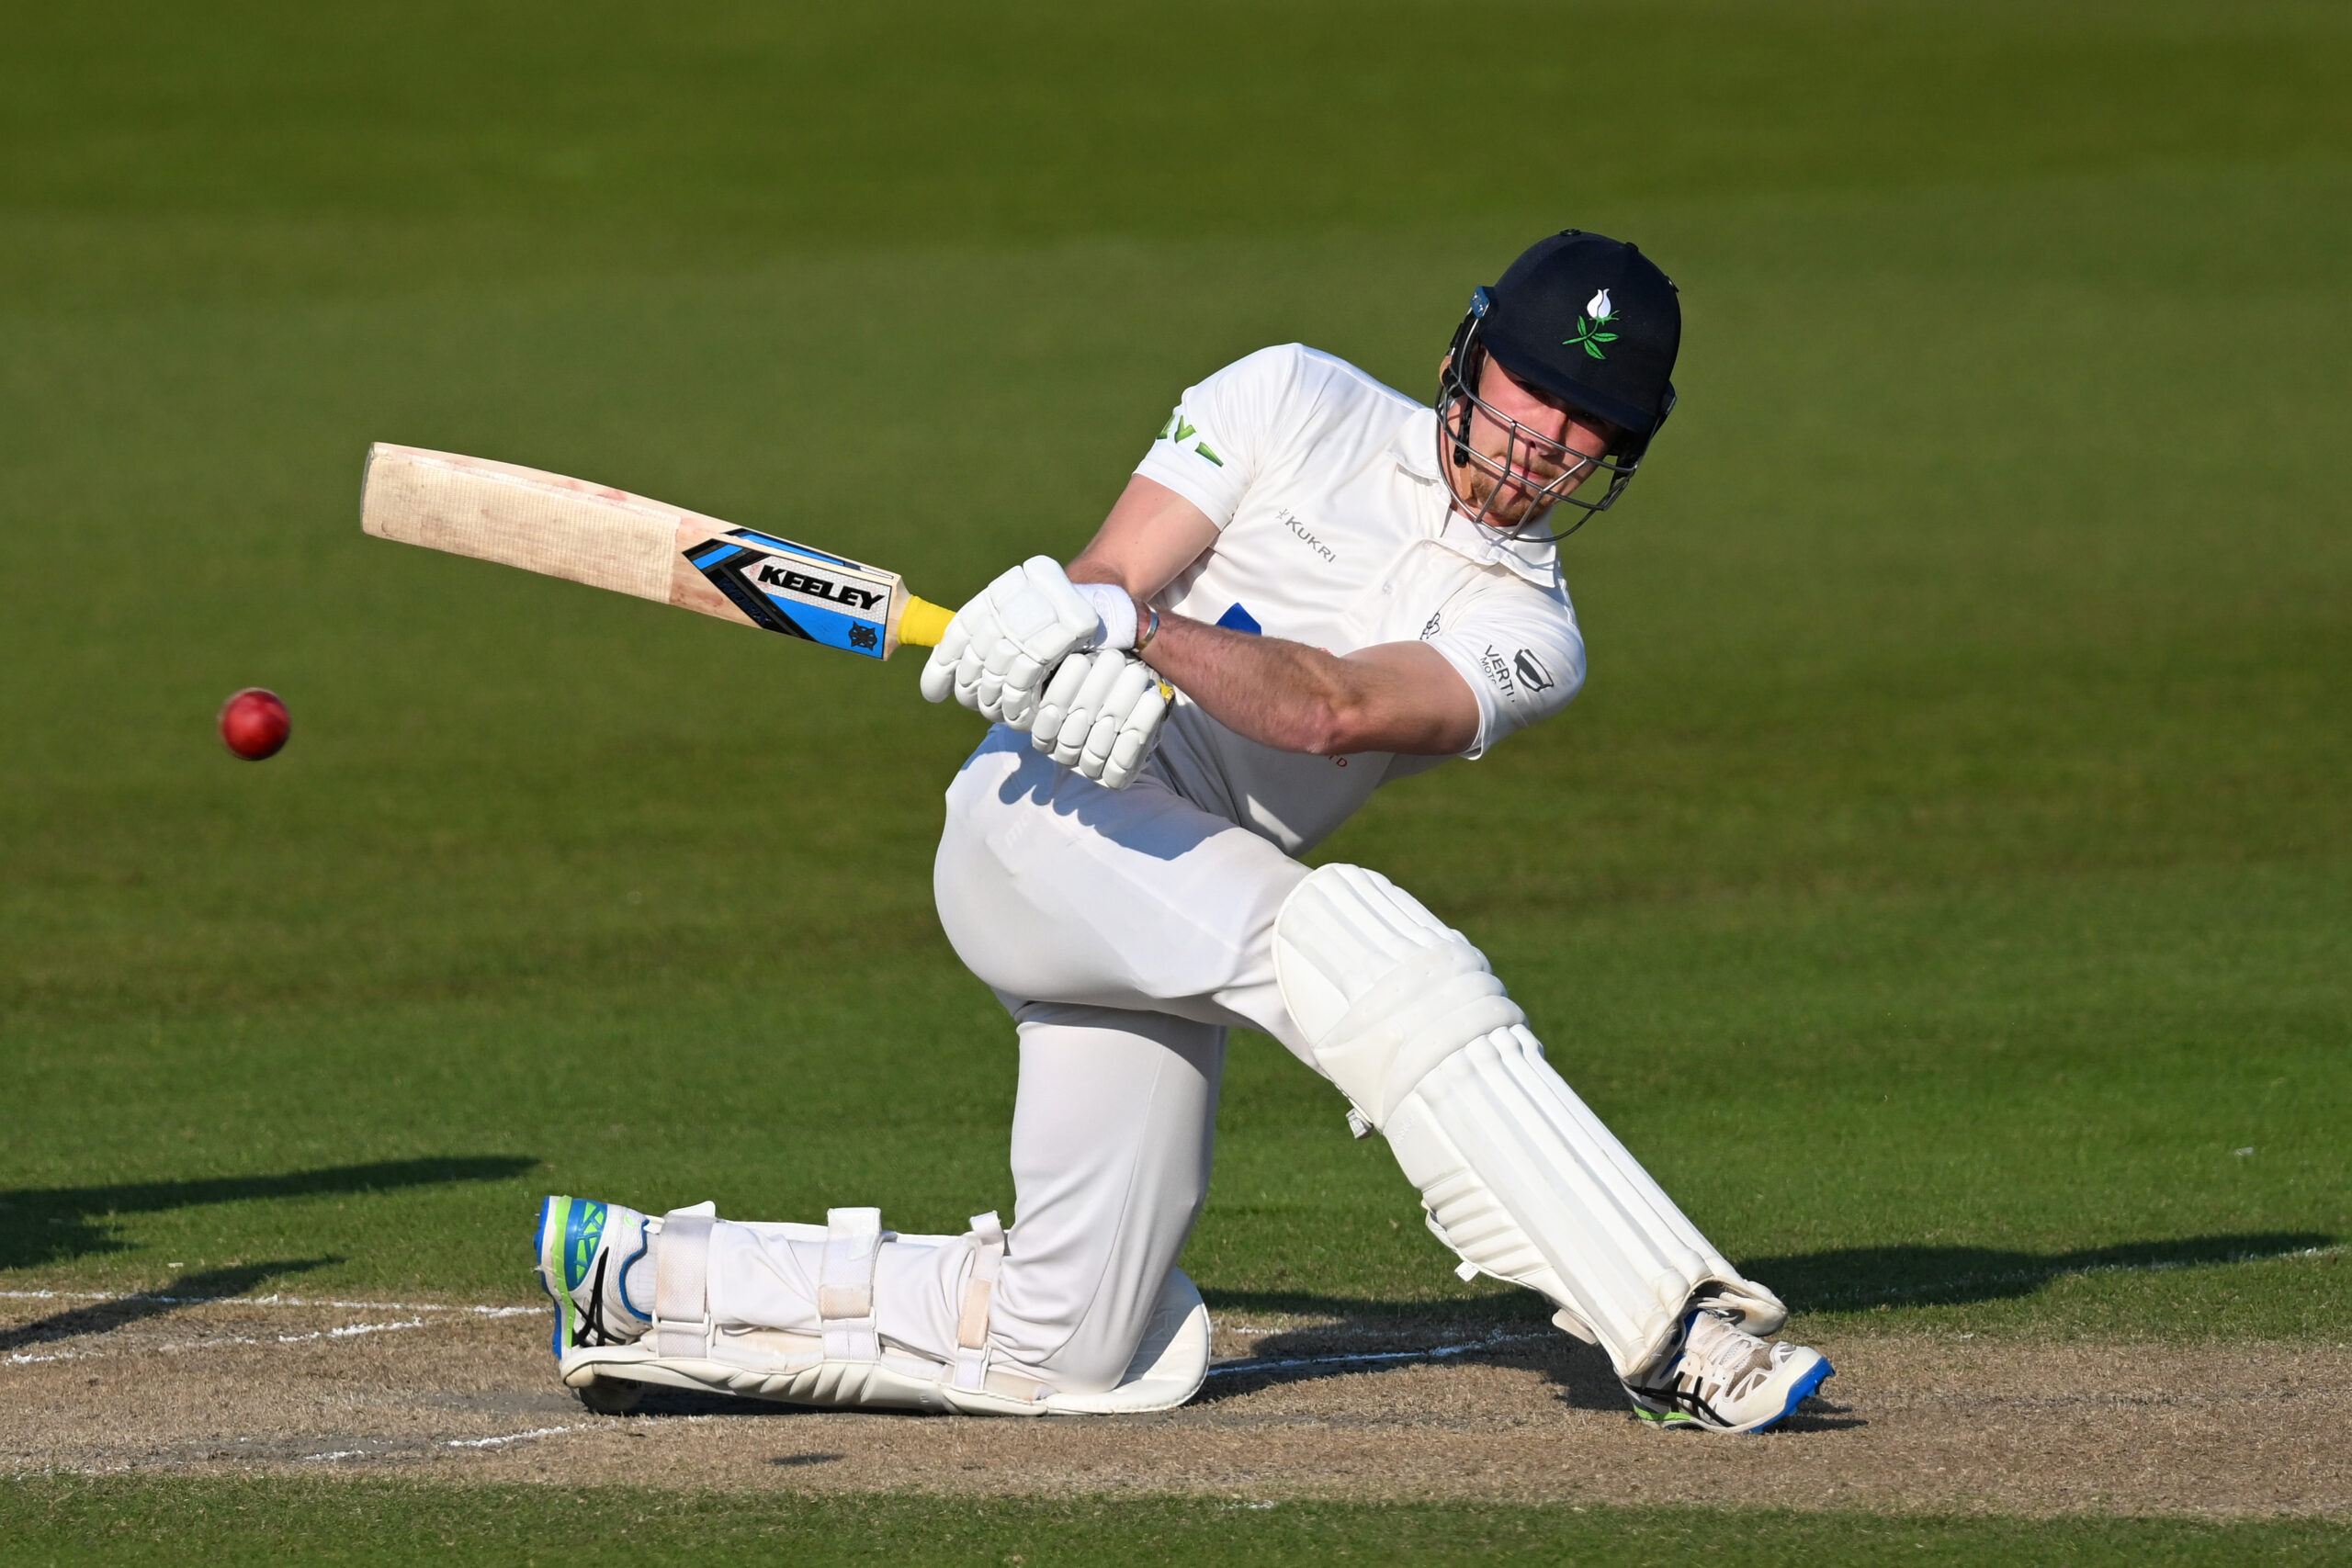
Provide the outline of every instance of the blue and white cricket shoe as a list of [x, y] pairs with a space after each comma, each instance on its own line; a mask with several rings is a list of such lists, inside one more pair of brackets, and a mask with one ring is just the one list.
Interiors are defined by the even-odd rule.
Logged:
[[1786, 1418], [1835, 1371], [1816, 1350], [1782, 1341], [1768, 1341], [1739, 1327], [1736, 1314], [1703, 1306], [1692, 1312], [1686, 1324], [1682, 1347], [1651, 1373], [1623, 1382], [1638, 1416], [1659, 1427], [1687, 1427], [1728, 1433], [1760, 1432]]
[[537, 1274], [556, 1310], [552, 1348], [560, 1360], [570, 1350], [629, 1343], [642, 1337], [651, 1325], [651, 1315], [638, 1302], [650, 1303], [653, 1283], [646, 1215], [624, 1206], [564, 1196], [549, 1196], [543, 1201], [537, 1235]]

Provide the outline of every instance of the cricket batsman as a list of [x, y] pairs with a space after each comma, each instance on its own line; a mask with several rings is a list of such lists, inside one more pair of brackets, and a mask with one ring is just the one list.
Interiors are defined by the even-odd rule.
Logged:
[[1749, 1432], [1781, 1422], [1832, 1372], [1818, 1352], [1772, 1338], [1787, 1309], [1728, 1263], [1561, 1077], [1477, 946], [1373, 869], [1299, 862], [1387, 780], [1486, 751], [1570, 702], [1587, 662], [1555, 545], [1624, 492], [1671, 410], [1681, 314], [1671, 280], [1633, 245], [1573, 230], [1540, 241], [1475, 297], [1443, 359], [1433, 409], [1299, 344], [1258, 351], [1187, 389], [1091, 544], [1066, 568], [1040, 556], [1010, 569], [958, 611], [922, 673], [924, 696], [972, 707], [993, 726], [950, 784], [934, 877], [938, 915], [959, 957], [1002, 999], [1019, 1035], [1018, 1093], [1010, 1138], [1016, 1223], [981, 1214], [960, 1236], [895, 1234], [872, 1208], [832, 1208], [822, 1224], [720, 1221], [707, 1203], [659, 1215], [565, 1196], [545, 1201], [537, 1242], [562, 1378], [599, 1408], [619, 1408], [649, 1382], [815, 1404], [1019, 1414], [1155, 1411], [1190, 1399], [1208, 1370], [1207, 1314], [1176, 1261], [1205, 1198], [1227, 1032], [1261, 1029], [1334, 1085], [1357, 1136], [1383, 1135], [1465, 1279], [1481, 1272], [1541, 1292], [1560, 1328], [1604, 1348], [1639, 1416], [1662, 1425]]

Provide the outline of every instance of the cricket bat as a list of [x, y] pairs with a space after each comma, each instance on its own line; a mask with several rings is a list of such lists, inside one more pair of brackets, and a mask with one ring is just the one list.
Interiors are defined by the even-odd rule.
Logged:
[[633, 595], [879, 660], [888, 659], [902, 643], [933, 648], [944, 635], [953, 612], [911, 594], [899, 575], [785, 539], [592, 482], [486, 459], [378, 442], [370, 447], [363, 479], [361, 527], [369, 535], [495, 562]]

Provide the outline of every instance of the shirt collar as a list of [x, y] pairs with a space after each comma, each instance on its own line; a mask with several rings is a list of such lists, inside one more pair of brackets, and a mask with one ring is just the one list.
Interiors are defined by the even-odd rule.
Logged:
[[1439, 469], [1437, 413], [1433, 409], [1420, 407], [1408, 415], [1389, 446], [1399, 468], [1430, 491], [1437, 521], [1432, 536], [1438, 544], [1480, 565], [1499, 565], [1538, 587], [1551, 589], [1560, 581], [1556, 542], [1518, 539], [1472, 523], [1451, 504], [1451, 491]]

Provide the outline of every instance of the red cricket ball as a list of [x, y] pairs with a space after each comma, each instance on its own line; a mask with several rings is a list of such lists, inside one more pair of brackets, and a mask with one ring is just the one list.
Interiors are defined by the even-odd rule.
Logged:
[[274, 693], [263, 688], [247, 688], [232, 694], [220, 712], [220, 730], [223, 742], [233, 754], [247, 761], [262, 761], [277, 753], [284, 745], [290, 731], [290, 716], [285, 705]]

